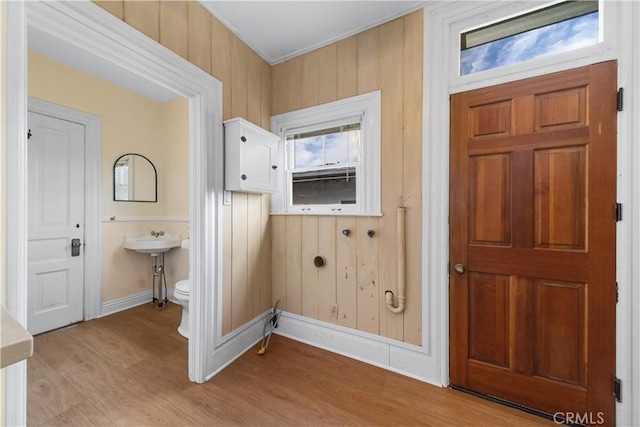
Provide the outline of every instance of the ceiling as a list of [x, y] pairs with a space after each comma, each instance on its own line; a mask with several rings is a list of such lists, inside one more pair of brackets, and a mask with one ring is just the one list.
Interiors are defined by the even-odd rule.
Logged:
[[232, 1], [198, 0], [207, 9], [265, 60], [273, 65], [404, 15], [423, 7], [427, 1], [359, 1]]
[[[355, 1], [225, 1], [199, 0], [202, 4], [241, 39], [268, 62], [273, 65], [409, 13], [424, 6], [425, 1]], [[28, 25], [28, 48], [88, 73], [160, 102], [166, 102], [178, 96], [172, 91], [154, 84], [144, 78], [116, 66], [92, 53], [89, 48], [81, 43], [73, 44], [63, 42], [50, 34]]]

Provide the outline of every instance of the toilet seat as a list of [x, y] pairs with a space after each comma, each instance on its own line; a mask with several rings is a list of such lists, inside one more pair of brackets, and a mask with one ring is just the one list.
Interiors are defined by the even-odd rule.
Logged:
[[189, 339], [189, 317], [188, 313], [190, 296], [189, 297], [190, 284], [188, 279], [177, 281], [174, 287], [173, 297], [174, 301], [182, 306], [182, 314], [180, 324], [178, 328], [178, 333], [184, 337]]

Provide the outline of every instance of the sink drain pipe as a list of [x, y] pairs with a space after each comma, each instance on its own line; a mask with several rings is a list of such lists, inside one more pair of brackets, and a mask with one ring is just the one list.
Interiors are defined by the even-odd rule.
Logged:
[[405, 308], [406, 297], [405, 290], [405, 269], [406, 249], [405, 226], [405, 207], [401, 207], [396, 210], [397, 216], [397, 283], [398, 293], [397, 300], [398, 306], [394, 305], [394, 293], [390, 290], [385, 291], [385, 302], [388, 309], [394, 313], [402, 313]]

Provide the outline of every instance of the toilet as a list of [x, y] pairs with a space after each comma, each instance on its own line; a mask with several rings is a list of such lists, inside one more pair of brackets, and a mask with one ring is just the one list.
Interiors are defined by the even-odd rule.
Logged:
[[179, 334], [186, 338], [189, 338], [189, 301], [190, 283], [188, 279], [184, 279], [186, 280], [181, 280], [176, 283], [173, 294], [173, 299], [182, 306], [183, 310], [180, 324], [177, 330]]

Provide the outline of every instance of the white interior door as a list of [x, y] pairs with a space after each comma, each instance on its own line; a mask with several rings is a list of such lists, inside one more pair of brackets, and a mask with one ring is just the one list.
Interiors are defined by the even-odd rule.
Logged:
[[83, 125], [35, 113], [28, 112], [28, 124], [31, 135], [28, 141], [28, 293], [27, 327], [30, 333], [36, 334], [78, 322], [83, 319], [84, 261], [84, 149], [85, 130]]

